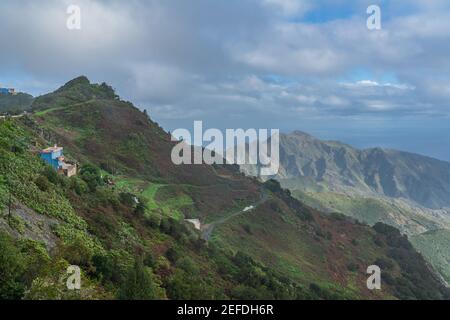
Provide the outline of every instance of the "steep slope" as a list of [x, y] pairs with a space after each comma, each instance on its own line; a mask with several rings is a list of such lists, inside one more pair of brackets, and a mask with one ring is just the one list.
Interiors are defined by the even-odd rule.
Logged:
[[[67, 263], [80, 265], [86, 279], [91, 285], [94, 297], [196, 299], [242, 298], [289, 299], [359, 299], [414, 298], [418, 299], [445, 298], [448, 294], [422, 258], [398, 231], [381, 224], [372, 228], [354, 223], [341, 216], [329, 217], [302, 204], [272, 180], [263, 184], [241, 175], [233, 166], [174, 166], [170, 160], [171, 142], [168, 135], [144, 114], [130, 104], [102, 91], [110, 91], [108, 86], [91, 85], [85, 78], [77, 78], [54, 93], [37, 99], [32, 116], [0, 123], [0, 174], [3, 178], [0, 187], [4, 206], [10, 189], [15, 201], [29, 207], [29, 215], [38, 214], [56, 219], [58, 225], [53, 232], [60, 242], [52, 252], [41, 261], [46, 266], [34, 272], [27, 271], [33, 264], [22, 260], [22, 255], [37, 256], [28, 249], [18, 253], [15, 247], [22, 246], [29, 233], [14, 233], [18, 240], [2, 235], [0, 241], [8, 257], [20, 265], [31, 278], [22, 281], [23, 273], [13, 280], [27, 289], [29, 298], [50, 297], [57, 285], [53, 279], [57, 273], [50, 266], [59, 266], [61, 271]], [[62, 144], [68, 156], [80, 162], [81, 170], [78, 176], [69, 179], [55, 174], [39, 161], [35, 151], [54, 142]], [[209, 242], [201, 241], [201, 234], [182, 220], [188, 217], [197, 217], [203, 222], [225, 221], [213, 231]], [[381, 291], [369, 291], [366, 286], [366, 267], [377, 263], [383, 270], [383, 287]], [[252, 205], [256, 207], [239, 215], [233, 214]], [[11, 225], [27, 230], [27, 223]], [[136, 285], [135, 275], [146, 280]]]
[[[386, 223], [400, 229], [403, 234], [414, 236], [430, 231], [443, 229], [450, 230], [450, 211], [447, 207], [450, 200], [450, 164], [423, 156], [391, 150], [377, 149], [359, 150], [345, 144], [333, 141], [321, 141], [299, 130], [289, 135], [281, 135], [280, 140], [280, 153], [281, 167], [279, 173], [276, 177], [284, 187], [290, 189], [295, 197], [313, 207], [326, 212], [338, 212], [370, 225], [380, 222]], [[439, 270], [444, 270], [443, 274], [449, 282], [450, 264], [443, 264], [433, 257], [440, 256], [437, 247], [430, 244], [419, 247], [429, 262]], [[433, 237], [428, 236], [421, 239], [426, 242]]]
[[372, 225], [381, 222], [394, 226], [399, 229], [402, 233], [410, 236], [419, 234], [430, 230], [434, 230], [444, 228], [450, 229], [450, 215], [445, 211], [433, 210], [426, 208], [411, 205], [410, 203], [401, 200], [386, 198], [379, 198], [359, 196], [330, 192], [304, 192], [297, 190], [292, 191], [293, 196], [307, 204], [322, 211], [331, 213], [335, 212], [344, 214], [362, 222]]
[[[55, 92], [39, 98], [33, 104], [33, 110], [39, 110], [35, 115], [36, 121], [55, 143], [63, 144], [73, 157], [82, 162], [89, 162], [116, 176], [117, 180], [121, 181], [123, 176], [137, 180], [146, 180], [134, 184], [152, 194], [152, 187], [147, 181], [154, 182], [153, 190], [162, 185], [162, 191], [171, 186], [175, 186], [169, 192], [186, 192], [202, 200], [195, 204], [195, 216], [214, 211], [223, 211], [233, 207], [236, 203], [257, 201], [260, 191], [246, 179], [233, 173], [238, 169], [227, 167], [214, 167], [203, 165], [189, 165], [177, 166], [172, 163], [170, 156], [174, 145], [169, 134], [165, 132], [145, 114], [129, 103], [117, 99], [111, 88], [106, 85], [91, 85], [84, 76], [70, 82]], [[47, 109], [41, 110], [43, 106]]]
[[431, 262], [435, 269], [440, 272], [445, 280], [450, 284], [450, 240], [450, 230], [446, 229], [439, 230], [434, 230], [421, 234], [411, 237], [411, 241], [417, 250], [425, 256], [427, 260]]
[[450, 163], [414, 154], [392, 150], [378, 148], [365, 150], [359, 150], [338, 142], [328, 141], [322, 141], [301, 132], [280, 136], [280, 153], [281, 169], [277, 178], [281, 180], [286, 179], [296, 179], [299, 188], [310, 183], [314, 183], [322, 187], [323, 191], [344, 192], [351, 192], [367, 195], [373, 194], [396, 198], [404, 198], [433, 209], [437, 209], [450, 206]]

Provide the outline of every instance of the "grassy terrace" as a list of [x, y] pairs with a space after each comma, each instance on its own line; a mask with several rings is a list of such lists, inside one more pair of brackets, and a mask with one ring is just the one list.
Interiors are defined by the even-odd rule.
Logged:
[[191, 207], [194, 203], [190, 196], [186, 194], [179, 194], [173, 195], [171, 191], [174, 186], [166, 184], [148, 182], [138, 179], [123, 177], [115, 177], [117, 189], [127, 192], [134, 193], [142, 197], [146, 200], [147, 208], [150, 211], [154, 212], [158, 211], [164, 215], [169, 216], [178, 220], [184, 219], [184, 215], [181, 210], [186, 207]]

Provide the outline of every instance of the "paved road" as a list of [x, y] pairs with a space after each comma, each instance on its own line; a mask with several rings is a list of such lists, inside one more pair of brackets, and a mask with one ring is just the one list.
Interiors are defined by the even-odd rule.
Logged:
[[249, 210], [242, 209], [209, 224], [203, 225], [201, 227], [202, 239], [206, 241], [209, 241], [215, 228], [225, 223], [233, 218], [252, 211], [257, 207], [262, 204], [268, 200], [269, 196], [268, 191], [263, 188], [261, 188], [261, 198], [258, 202], [253, 205], [253, 209]]

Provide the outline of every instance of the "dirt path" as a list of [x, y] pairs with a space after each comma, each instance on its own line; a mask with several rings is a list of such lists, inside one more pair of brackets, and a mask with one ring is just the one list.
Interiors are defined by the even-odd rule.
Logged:
[[261, 199], [256, 203], [252, 206], [242, 209], [209, 224], [202, 225], [201, 227], [202, 239], [206, 241], [209, 241], [215, 228], [238, 216], [252, 211], [265, 202], [269, 199], [269, 195], [267, 191], [263, 188], [261, 188]]

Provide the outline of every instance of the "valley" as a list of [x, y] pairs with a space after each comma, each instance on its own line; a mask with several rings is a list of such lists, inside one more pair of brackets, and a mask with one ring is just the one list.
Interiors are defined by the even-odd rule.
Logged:
[[[226, 299], [446, 299], [449, 293], [424, 259], [398, 230], [382, 223], [369, 226], [360, 224], [342, 215], [324, 213], [296, 199], [275, 180], [259, 181], [241, 174], [237, 165], [174, 165], [170, 159], [171, 151], [176, 142], [145, 113], [126, 101], [122, 101], [108, 84], [93, 84], [84, 76], [70, 81], [54, 92], [35, 98], [31, 107], [33, 113], [22, 118], [0, 120], [0, 203], [3, 214], [0, 220], [0, 248], [4, 254], [0, 260], [1, 268], [10, 268], [8, 281], [0, 283], [0, 296], [9, 299]], [[69, 178], [58, 174], [39, 158], [39, 151], [55, 144], [64, 147], [64, 155], [80, 165], [78, 175]], [[60, 279], [69, 264], [81, 267], [83, 287], [74, 293], [62, 285]], [[380, 291], [368, 290], [366, 268], [374, 264], [382, 265], [385, 284]], [[197, 219], [203, 224], [212, 226], [205, 236], [184, 219]], [[14, 206], [10, 207], [9, 195]]]
[[[372, 226], [379, 222], [393, 226], [409, 237], [414, 245], [439, 272], [450, 283], [450, 264], [445, 243], [450, 242], [447, 231], [450, 230], [450, 210], [449, 206], [450, 182], [450, 164], [445, 162], [414, 154], [377, 148], [365, 150], [359, 150], [343, 143], [335, 141], [323, 141], [299, 131], [288, 135], [284, 134], [280, 136], [280, 171], [274, 178], [280, 181], [281, 185], [291, 191], [293, 196], [310, 206], [329, 214], [339, 213], [358, 221]], [[241, 166], [242, 171], [248, 174], [256, 171], [250, 166]]]

